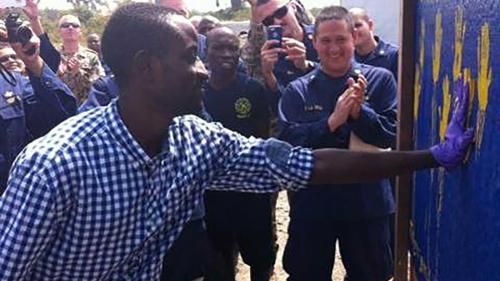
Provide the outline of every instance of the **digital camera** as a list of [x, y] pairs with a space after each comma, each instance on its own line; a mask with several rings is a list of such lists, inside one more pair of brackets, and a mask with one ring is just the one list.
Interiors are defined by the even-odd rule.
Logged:
[[[23, 46], [29, 42], [33, 35], [33, 33], [29, 27], [23, 24], [23, 22], [20, 18], [18, 13], [9, 13], [5, 21], [5, 25], [7, 30], [8, 42], [11, 43], [21, 43]], [[27, 55], [31, 55], [36, 52], [36, 48], [34, 47], [29, 49], [26, 53]]]

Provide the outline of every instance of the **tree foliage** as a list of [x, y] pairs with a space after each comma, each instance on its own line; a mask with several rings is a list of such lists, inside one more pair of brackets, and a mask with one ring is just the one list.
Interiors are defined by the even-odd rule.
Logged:
[[75, 9], [78, 8], [84, 7], [89, 8], [93, 10], [97, 10], [99, 8], [103, 6], [107, 6], [107, 1], [105, 0], [65, 0], [69, 3], [72, 4]]
[[80, 19], [82, 26], [82, 31], [81, 42], [84, 47], [86, 44], [85, 40], [87, 35], [93, 33], [102, 34], [105, 25], [109, 17], [108, 15], [104, 15], [88, 7], [82, 6], [81, 7], [75, 8], [71, 10], [66, 10], [64, 11], [52, 9], [47, 9], [41, 10], [41, 17], [43, 26], [45, 30], [49, 35], [51, 39], [56, 45], [61, 43], [61, 39], [59, 33], [58, 22], [61, 17], [66, 14], [71, 14], [76, 16]]

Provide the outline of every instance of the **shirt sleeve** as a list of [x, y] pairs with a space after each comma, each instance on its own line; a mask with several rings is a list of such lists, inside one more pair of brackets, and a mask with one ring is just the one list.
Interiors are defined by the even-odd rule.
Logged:
[[26, 280], [31, 268], [49, 245], [57, 230], [57, 203], [55, 190], [44, 176], [39, 173], [40, 169], [33, 169], [37, 163], [30, 161], [18, 160], [12, 169], [7, 189], [0, 199], [0, 280]]
[[294, 190], [306, 187], [313, 170], [313, 155], [312, 150], [298, 147], [294, 147], [284, 142], [272, 138], [267, 140], [252, 138], [247, 138], [235, 132], [226, 129], [217, 123], [207, 123], [206, 126], [210, 131], [204, 151], [204, 155], [212, 155], [215, 163], [210, 169], [214, 170], [206, 186], [208, 189], [260, 193], [276, 192], [283, 189]]
[[50, 40], [47, 33], [45, 33], [40, 35], [40, 55], [41, 57], [46, 63], [53, 72], [57, 72], [59, 68], [59, 65], [61, 61], [61, 56], [59, 52], [54, 46]]
[[260, 51], [266, 40], [266, 36], [263, 25], [259, 24], [251, 23], [250, 28], [249, 35], [247, 41], [243, 47], [242, 50], [241, 56], [247, 67], [248, 74], [253, 78], [261, 82], [264, 82], [264, 80], [261, 69], [261, 60]]
[[386, 74], [382, 82], [369, 98], [367, 102], [362, 106], [359, 120], [351, 121], [349, 123], [354, 133], [367, 143], [383, 148], [387, 148], [393, 146], [395, 142], [397, 122], [397, 99], [396, 95], [397, 91], [395, 79], [390, 72], [385, 71]]
[[32, 136], [36, 138], [45, 134], [54, 127], [67, 118], [76, 114], [76, 101], [71, 91], [55, 74], [47, 65], [44, 65], [40, 78], [30, 74], [30, 83], [25, 84], [23, 96], [23, 102], [26, 115], [26, 124]]

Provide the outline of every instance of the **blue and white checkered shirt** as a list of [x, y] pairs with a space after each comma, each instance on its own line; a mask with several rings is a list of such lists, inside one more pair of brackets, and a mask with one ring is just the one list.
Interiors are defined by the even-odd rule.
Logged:
[[0, 199], [0, 280], [159, 280], [161, 259], [176, 239], [195, 208], [202, 199], [204, 189], [235, 190], [250, 192], [274, 192], [278, 189], [296, 189], [305, 187], [313, 169], [313, 156], [311, 150], [292, 147], [276, 140], [247, 139], [216, 124], [209, 124], [194, 116], [179, 117], [168, 127], [168, 135], [161, 153], [151, 159], [128, 131], [119, 114], [116, 102], [107, 107], [94, 110], [71, 118], [28, 146], [19, 156], [12, 170], [7, 190]]

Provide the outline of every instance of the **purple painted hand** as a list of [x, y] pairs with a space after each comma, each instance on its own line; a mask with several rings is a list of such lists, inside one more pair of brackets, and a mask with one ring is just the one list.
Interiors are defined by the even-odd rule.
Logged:
[[449, 170], [450, 170], [461, 164], [466, 155], [468, 149], [474, 138], [474, 132], [473, 128], [465, 129], [465, 125], [469, 107], [469, 85], [461, 79], [455, 84], [455, 104], [453, 113], [445, 137], [445, 141], [430, 148], [432, 155], [439, 164]]

